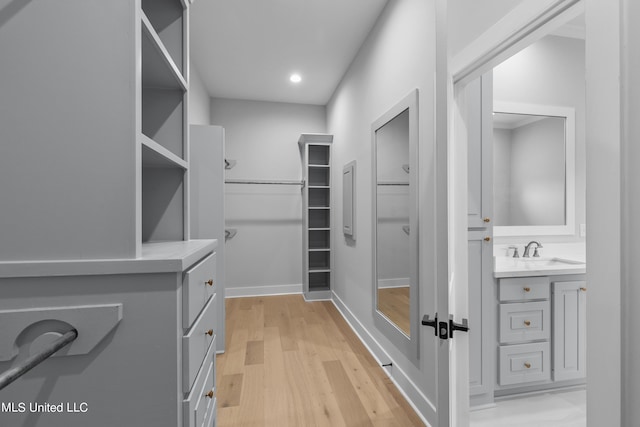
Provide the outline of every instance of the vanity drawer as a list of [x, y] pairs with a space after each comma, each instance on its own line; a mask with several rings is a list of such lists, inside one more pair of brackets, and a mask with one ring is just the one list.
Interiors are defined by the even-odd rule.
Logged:
[[499, 298], [501, 302], [506, 301], [525, 301], [543, 299], [549, 299], [550, 295], [550, 286], [548, 277], [527, 277], [525, 278], [514, 278], [500, 279], [499, 284]]
[[215, 341], [210, 347], [201, 369], [198, 375], [193, 388], [186, 399], [183, 402], [183, 427], [201, 427], [206, 419], [210, 419], [213, 412], [215, 419], [216, 405], [215, 374], [215, 359], [216, 355], [215, 350]]
[[212, 253], [186, 272], [183, 283], [183, 313], [182, 325], [185, 330], [190, 327], [208, 300], [216, 291], [216, 253]]
[[499, 353], [499, 383], [501, 386], [549, 380], [551, 371], [550, 366], [550, 347], [548, 342], [504, 346], [500, 346]]
[[216, 322], [216, 298], [215, 294], [209, 301], [200, 316], [196, 321], [190, 331], [182, 338], [183, 362], [183, 392], [188, 393], [203, 362], [203, 359], [207, 350], [215, 338]]
[[535, 340], [549, 339], [550, 335], [550, 305], [549, 301], [541, 301], [537, 302], [519, 303], [500, 304], [500, 343], [516, 343]]

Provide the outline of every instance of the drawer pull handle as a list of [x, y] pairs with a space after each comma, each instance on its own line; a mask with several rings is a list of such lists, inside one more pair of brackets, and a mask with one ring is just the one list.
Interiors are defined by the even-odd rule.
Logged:
[[214, 395], [214, 391], [212, 390], [209, 391], [209, 392], [205, 394], [205, 397], [207, 397], [211, 399], [212, 399]]
[[491, 241], [491, 237], [488, 236], [484, 238], [484, 241], [488, 242]]
[[205, 334], [206, 335], [212, 336], [214, 332], [213, 329], [210, 329], [206, 331]]
[[529, 362], [525, 362], [524, 364], [525, 368], [529, 369], [531, 368], [531, 364]]
[[209, 280], [204, 283], [208, 285], [210, 286], [213, 286], [213, 279], [209, 279]]
[[587, 290], [587, 288], [586, 287], [582, 287], [579, 289], [583, 292], [586, 292]]
[[531, 290], [531, 288], [529, 287], [524, 287], [524, 292], [530, 292]]
[[486, 223], [489, 223], [490, 222], [490, 218], [489, 217], [486, 217], [482, 220]]
[[530, 326], [531, 324], [532, 323], [528, 320], [525, 320], [524, 323], [525, 326]]

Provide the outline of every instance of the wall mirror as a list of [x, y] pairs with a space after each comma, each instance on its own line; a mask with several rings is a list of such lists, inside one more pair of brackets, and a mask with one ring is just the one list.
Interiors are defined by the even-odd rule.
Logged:
[[417, 360], [418, 292], [417, 173], [416, 168], [418, 127], [417, 118], [418, 91], [414, 90], [372, 124], [373, 190], [373, 308], [375, 325], [410, 359]]
[[494, 236], [561, 235], [575, 234], [575, 124], [573, 108], [538, 105], [514, 104], [494, 102], [493, 129], [494, 172], [493, 176], [494, 196]]

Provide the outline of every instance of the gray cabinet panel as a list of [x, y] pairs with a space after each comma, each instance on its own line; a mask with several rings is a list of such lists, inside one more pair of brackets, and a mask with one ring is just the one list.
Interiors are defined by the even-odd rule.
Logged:
[[553, 360], [554, 366], [553, 379], [556, 381], [578, 379], [586, 377], [586, 281], [573, 281], [571, 282], [556, 282], [552, 283], [553, 291]]

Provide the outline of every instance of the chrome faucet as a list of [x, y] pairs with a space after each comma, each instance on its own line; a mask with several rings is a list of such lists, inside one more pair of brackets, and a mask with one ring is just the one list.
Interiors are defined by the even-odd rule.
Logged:
[[511, 249], [515, 250], [514, 251], [513, 254], [513, 258], [519, 258], [520, 256], [518, 252], [518, 250], [517, 246], [509, 246], [508, 250]]
[[529, 252], [532, 245], [535, 244], [536, 246], [534, 252], [533, 257], [539, 257], [538, 249], [543, 247], [539, 242], [535, 241], [531, 241], [526, 245], [524, 250], [523, 257], [530, 257]]

